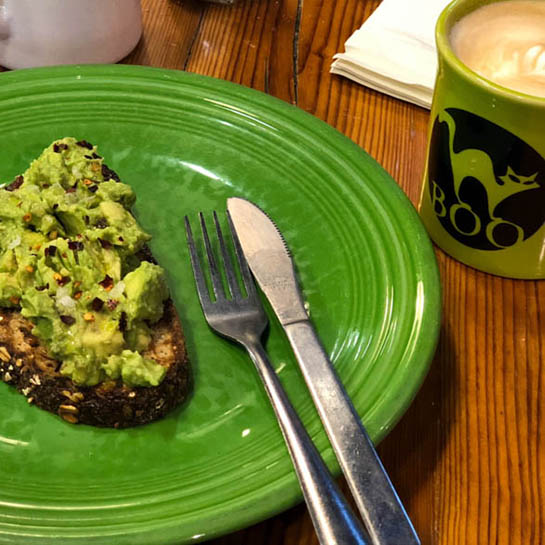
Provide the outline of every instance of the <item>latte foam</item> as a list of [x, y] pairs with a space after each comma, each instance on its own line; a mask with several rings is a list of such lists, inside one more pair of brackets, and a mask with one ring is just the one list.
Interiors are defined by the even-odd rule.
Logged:
[[531, 95], [545, 97], [545, 0], [506, 0], [483, 6], [467, 15], [454, 25], [450, 38], [453, 51], [464, 64], [485, 78], [505, 87]]

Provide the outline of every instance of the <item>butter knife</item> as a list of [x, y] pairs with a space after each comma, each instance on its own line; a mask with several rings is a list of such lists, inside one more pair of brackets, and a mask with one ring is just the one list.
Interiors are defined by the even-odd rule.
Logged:
[[269, 301], [287, 336], [347, 482], [374, 545], [419, 545], [420, 541], [406, 512], [356, 411], [316, 334], [305, 308], [294, 270], [294, 266], [285, 242], [276, 225], [259, 207], [245, 199], [235, 197], [227, 199], [227, 207], [247, 262], [257, 282]]

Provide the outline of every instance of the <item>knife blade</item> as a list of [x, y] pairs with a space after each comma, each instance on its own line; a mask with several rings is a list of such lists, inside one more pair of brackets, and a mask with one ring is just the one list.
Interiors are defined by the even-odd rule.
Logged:
[[270, 303], [288, 338], [308, 388], [358, 508], [374, 545], [418, 545], [420, 542], [411, 522], [350, 399], [317, 335], [306, 311], [290, 253], [278, 228], [265, 212], [248, 200], [237, 197], [227, 199], [227, 208], [247, 262], [258, 284]]

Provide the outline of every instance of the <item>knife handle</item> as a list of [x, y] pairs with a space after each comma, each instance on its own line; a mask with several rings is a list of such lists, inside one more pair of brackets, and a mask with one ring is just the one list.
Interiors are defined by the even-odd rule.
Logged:
[[244, 344], [258, 371], [275, 412], [295, 468], [320, 545], [370, 545], [365, 537], [365, 531], [347, 503], [290, 402], [261, 344], [255, 340]]
[[392, 544], [419, 545], [420, 541], [405, 510], [357, 413], [317, 336], [312, 325], [308, 320], [284, 325], [284, 327], [312, 397], [353, 496], [364, 521], [373, 545], [388, 545]]

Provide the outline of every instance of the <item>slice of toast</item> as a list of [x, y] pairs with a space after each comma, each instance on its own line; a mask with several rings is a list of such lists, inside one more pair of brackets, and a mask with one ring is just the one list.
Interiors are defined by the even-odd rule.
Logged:
[[170, 300], [165, 303], [164, 315], [152, 328], [152, 341], [147, 351], [143, 354], [166, 368], [167, 372], [162, 382], [157, 387], [129, 387], [120, 380], [110, 380], [91, 387], [78, 386], [70, 378], [62, 376], [59, 371], [61, 363], [49, 357], [47, 350], [32, 333], [33, 324], [14, 309], [0, 309], [0, 379], [13, 386], [26, 397], [28, 402], [48, 411], [55, 413], [70, 423], [82, 423], [96, 426], [122, 428], [149, 423], [162, 417], [186, 399], [190, 389], [190, 369], [181, 324], [173, 304]]
[[[162, 417], [185, 400], [191, 390], [191, 372], [181, 323], [172, 300], [168, 298], [163, 304], [163, 312], [159, 319], [149, 323], [151, 342], [139, 353], [147, 361], [165, 368], [163, 379], [157, 385], [135, 386], [121, 378], [111, 378], [105, 375], [101, 381], [90, 386], [75, 382], [67, 373], [60, 373], [63, 362], [53, 357], [45, 342], [35, 335], [35, 323], [23, 316], [17, 303], [8, 308], [0, 308], [0, 379], [17, 389], [29, 403], [56, 414], [69, 423], [82, 423], [96, 426], [122, 428], [149, 423]], [[155, 263], [147, 244], [136, 255], [137, 261]], [[119, 180], [115, 172], [102, 164], [104, 179]], [[11, 191], [18, 189], [23, 182], [21, 175], [6, 190]], [[82, 141], [85, 149], [94, 149], [89, 143]], [[36, 286], [36, 290], [43, 291], [43, 286]], [[93, 153], [93, 159], [100, 156]]]

